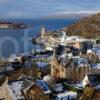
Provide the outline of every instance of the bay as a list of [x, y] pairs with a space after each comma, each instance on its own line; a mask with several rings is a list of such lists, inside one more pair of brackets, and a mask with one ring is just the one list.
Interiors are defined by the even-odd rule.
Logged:
[[[27, 54], [29, 52], [34, 48], [35, 48], [37, 47], [36, 46], [32, 44], [31, 39], [37, 36], [40, 32], [41, 27], [44, 26], [46, 29], [46, 31], [55, 31], [71, 24], [78, 21], [78, 19], [6, 19], [5, 21], [16, 23], [23, 23], [27, 25], [29, 27], [26, 29], [0, 29], [0, 57], [8, 57], [12, 54], [16, 54], [23, 53]], [[37, 46], [38, 49], [40, 47], [38, 46]]]

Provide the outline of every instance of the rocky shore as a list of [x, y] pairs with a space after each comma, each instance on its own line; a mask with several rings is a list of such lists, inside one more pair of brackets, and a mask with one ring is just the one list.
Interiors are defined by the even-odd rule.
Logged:
[[28, 27], [26, 25], [21, 23], [17, 23], [5, 22], [0, 22], [0, 29], [23, 29]]

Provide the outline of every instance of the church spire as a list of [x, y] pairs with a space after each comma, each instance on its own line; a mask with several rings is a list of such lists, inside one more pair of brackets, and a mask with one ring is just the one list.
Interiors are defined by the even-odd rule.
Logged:
[[57, 48], [58, 47], [54, 46], [53, 51], [53, 57], [51, 58], [55, 59], [59, 58], [57, 56]]

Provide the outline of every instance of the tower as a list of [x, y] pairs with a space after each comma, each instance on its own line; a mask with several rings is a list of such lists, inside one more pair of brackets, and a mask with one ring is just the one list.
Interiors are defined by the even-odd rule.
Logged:
[[57, 47], [54, 47], [53, 49], [53, 53], [52, 60], [57, 59]]
[[41, 30], [41, 39], [45, 38], [44, 37], [45, 32], [46, 33], [45, 27], [42, 27]]
[[67, 70], [66, 69], [60, 60], [59, 58], [58, 60], [57, 49], [56, 45], [55, 45], [53, 53], [53, 55], [51, 63], [51, 76], [57, 79], [65, 79], [66, 77], [66, 72]]

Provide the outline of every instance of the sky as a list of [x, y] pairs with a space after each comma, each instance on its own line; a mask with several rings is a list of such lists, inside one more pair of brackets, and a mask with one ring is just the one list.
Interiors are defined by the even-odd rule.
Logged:
[[39, 18], [47, 16], [49, 16], [65, 12], [71, 12], [86, 11], [99, 11], [100, 9], [100, 0], [0, 0], [0, 18]]

